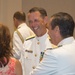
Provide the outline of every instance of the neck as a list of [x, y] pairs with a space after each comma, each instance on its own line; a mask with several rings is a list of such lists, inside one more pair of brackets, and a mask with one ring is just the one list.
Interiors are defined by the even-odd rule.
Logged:
[[37, 36], [37, 37], [41, 37], [46, 34], [47, 30], [45, 30], [38, 35]]
[[56, 39], [58, 38], [51, 40], [52, 44], [57, 45], [64, 39], [60, 38]]

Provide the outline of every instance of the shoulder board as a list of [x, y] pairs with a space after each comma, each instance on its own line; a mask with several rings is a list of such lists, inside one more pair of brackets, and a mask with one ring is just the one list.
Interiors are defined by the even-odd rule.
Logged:
[[28, 37], [27, 36], [26, 41], [31, 39], [35, 38], [35, 35], [33, 35]]
[[48, 34], [48, 39], [51, 40], [50, 36]]
[[56, 49], [60, 47], [62, 47], [62, 44], [61, 46], [57, 46], [53, 48], [47, 48], [47, 50], [52, 50]]
[[52, 43], [52, 48], [57, 48], [59, 46], [57, 46], [53, 44]]

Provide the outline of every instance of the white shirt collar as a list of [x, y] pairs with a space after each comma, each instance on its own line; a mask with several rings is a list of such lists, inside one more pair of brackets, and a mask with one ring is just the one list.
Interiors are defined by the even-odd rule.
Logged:
[[68, 44], [72, 43], [74, 40], [74, 38], [73, 37], [69, 37], [64, 39], [58, 44], [58, 46]]
[[23, 23], [19, 25], [18, 28], [19, 28], [23, 26], [27, 24], [25, 23]]
[[49, 36], [47, 32], [42, 36], [41, 37], [37, 37], [35, 38], [39, 41], [43, 41]]

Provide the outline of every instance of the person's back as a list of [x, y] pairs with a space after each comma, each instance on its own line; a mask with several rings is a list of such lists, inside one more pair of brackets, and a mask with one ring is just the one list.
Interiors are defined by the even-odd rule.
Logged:
[[[26, 16], [24, 12], [22, 12], [18, 11], [14, 13], [13, 18], [16, 29], [17, 28], [14, 33], [13, 36], [13, 46], [14, 54], [13, 52], [15, 59], [16, 57], [19, 61], [20, 59], [21, 65], [22, 64], [22, 69], [23, 68], [23, 64], [22, 63], [25, 62], [24, 61], [23, 57], [24, 59], [24, 57], [22, 53], [23, 51], [22, 52], [23, 48], [23, 44], [27, 37], [28, 37], [34, 34], [32, 30], [27, 26], [26, 21]], [[23, 70], [23, 72], [24, 72], [24, 71]]]
[[74, 59], [75, 55], [75, 40], [73, 36], [74, 28], [75, 23], [74, 22], [73, 18], [67, 13], [63, 12], [59, 12], [51, 16], [48, 26], [49, 32], [49, 34], [51, 38], [51, 42], [54, 44], [59, 46], [59, 49], [58, 47], [54, 49], [49, 48], [47, 49], [41, 62], [39, 65], [40, 66], [35, 67], [37, 68], [35, 69], [31, 72], [31, 75], [75, 75], [75, 57]]
[[8, 27], [3, 25], [4, 24], [0, 24], [0, 75], [22, 75], [22, 70], [21, 63], [17, 60], [14, 58], [12, 58], [13, 54], [12, 53], [12, 49], [10, 45], [11, 39], [10, 31], [9, 31]]
[[48, 48], [52, 48], [52, 45], [50, 41], [50, 36], [49, 38], [48, 32], [46, 27], [48, 20], [48, 18], [47, 13], [45, 9], [40, 7], [34, 7], [30, 9], [27, 16], [28, 16], [29, 27], [31, 28], [36, 35], [37, 36], [34, 36], [28, 37], [24, 43], [24, 50], [23, 48], [24, 52], [23, 51], [24, 55], [24, 62], [25, 60], [24, 65], [25, 71], [25, 75], [29, 75], [30, 71], [36, 68], [36, 67], [41, 61], [44, 55], [45, 50]]
[[17, 28], [13, 35], [13, 49], [15, 52], [14, 51], [14, 56], [15, 58], [20, 59], [21, 57], [22, 46], [24, 41], [25, 41], [27, 37], [34, 34], [32, 30], [29, 28], [25, 22], [26, 22], [26, 17], [24, 12], [22, 12], [18, 11], [14, 13], [13, 18], [16, 29]]
[[61, 46], [61, 47], [55, 49], [47, 50], [45, 53], [45, 55], [42, 62], [38, 65], [40, 66], [37, 66], [36, 70], [35, 68], [34, 71], [32, 71], [30, 75], [75, 75], [75, 57], [74, 59], [75, 55], [75, 41], [74, 41], [70, 44]]
[[59, 48], [54, 50], [53, 53], [54, 53], [53, 56], [55, 53], [56, 59], [57, 61], [58, 59], [57, 63], [56, 68], [57, 73], [54, 75], [75, 75], [75, 57], [74, 59], [75, 55], [75, 39], [72, 43], [65, 45]]
[[[0, 75], [22, 75], [22, 70], [20, 62], [14, 58], [10, 58], [8, 64], [5, 66], [2, 65], [2, 67], [0, 67]], [[6, 58], [5, 59], [6, 61]]]

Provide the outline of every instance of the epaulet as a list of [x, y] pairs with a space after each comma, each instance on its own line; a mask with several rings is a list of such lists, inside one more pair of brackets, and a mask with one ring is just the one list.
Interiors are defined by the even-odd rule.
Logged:
[[35, 35], [33, 35], [28, 37], [27, 36], [26, 41], [31, 39], [35, 38]]
[[50, 36], [48, 34], [48, 39], [51, 40]]
[[56, 49], [60, 47], [62, 47], [62, 45], [60, 46], [55, 46], [52, 48], [47, 48], [47, 50], [52, 50]]
[[52, 43], [52, 48], [57, 48], [59, 46], [57, 46], [53, 44]]

